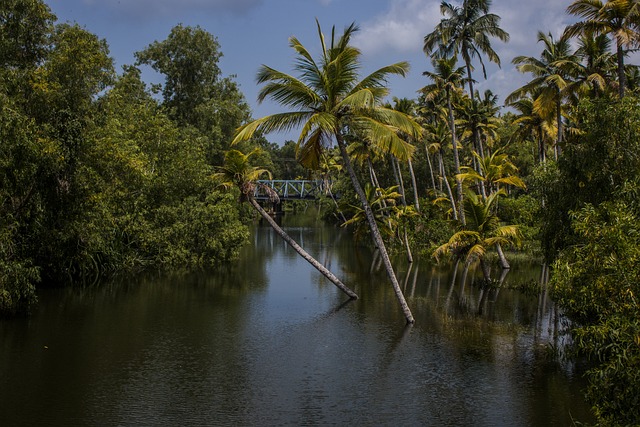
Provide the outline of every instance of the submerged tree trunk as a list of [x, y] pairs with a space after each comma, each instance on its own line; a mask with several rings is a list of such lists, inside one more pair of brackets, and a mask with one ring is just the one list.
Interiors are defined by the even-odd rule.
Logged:
[[496, 248], [499, 258], [500, 266], [504, 269], [510, 269], [510, 266], [506, 258], [502, 249], [501, 245], [498, 243], [497, 245], [496, 243]]
[[332, 273], [325, 266], [320, 263], [309, 254], [292, 239], [259, 204], [253, 197], [249, 197], [249, 201], [251, 204], [269, 224], [283, 240], [293, 248], [302, 257], [352, 299], [356, 299], [359, 297], [353, 291], [346, 286]]
[[385, 245], [376, 223], [375, 217], [353, 168], [349, 157], [343, 137], [338, 130], [335, 135], [343, 161], [351, 179], [354, 189], [360, 200], [369, 224], [373, 240], [380, 252], [380, 255], [392, 284], [397, 299], [405, 316], [407, 323], [415, 323], [414, 318], [403, 294], [393, 268]]

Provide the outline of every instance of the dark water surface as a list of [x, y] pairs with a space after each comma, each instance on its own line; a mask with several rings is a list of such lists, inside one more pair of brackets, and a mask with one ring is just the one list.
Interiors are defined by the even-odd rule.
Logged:
[[[171, 277], [154, 275], [97, 286], [41, 292], [39, 307], [31, 318], [0, 321], [0, 426], [233, 425], [343, 425], [560, 426], [590, 420], [586, 404], [582, 401], [580, 369], [552, 358], [552, 348], [562, 350], [561, 318], [544, 293], [525, 294], [507, 289], [483, 291], [472, 283], [476, 273], [453, 269], [418, 261], [411, 268], [399, 257], [397, 271], [417, 323], [407, 329], [386, 276], [368, 249], [355, 247], [349, 234], [297, 218], [287, 218], [287, 231], [362, 297], [351, 303], [266, 227], [256, 227], [252, 243], [237, 263], [213, 273]], [[540, 269], [538, 265], [515, 265], [503, 285], [539, 279]]]

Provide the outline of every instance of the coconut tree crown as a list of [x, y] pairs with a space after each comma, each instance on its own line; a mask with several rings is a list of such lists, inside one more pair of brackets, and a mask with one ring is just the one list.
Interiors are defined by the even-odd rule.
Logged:
[[408, 158], [414, 149], [397, 135], [398, 130], [408, 135], [418, 137], [421, 130], [419, 125], [404, 113], [382, 106], [383, 100], [389, 93], [386, 83], [391, 75], [406, 76], [409, 66], [407, 62], [399, 62], [379, 69], [358, 81], [361, 51], [349, 44], [358, 27], [354, 24], [349, 25], [340, 37], [336, 37], [334, 26], [328, 45], [318, 21], [316, 21], [321, 47], [319, 58], [314, 58], [305, 46], [295, 37], [289, 38], [289, 44], [297, 53], [294, 66], [297, 76], [285, 73], [265, 65], [261, 66], [257, 75], [257, 82], [264, 85], [258, 94], [258, 100], [272, 99], [290, 110], [258, 119], [243, 126], [238, 131], [233, 143], [248, 139], [256, 132], [290, 131], [294, 129], [301, 129], [297, 143], [298, 147], [297, 157], [304, 166], [316, 169], [319, 165], [323, 150], [333, 145], [335, 134], [348, 129], [349, 133], [358, 134], [379, 145], [383, 151], [390, 152], [400, 158]]

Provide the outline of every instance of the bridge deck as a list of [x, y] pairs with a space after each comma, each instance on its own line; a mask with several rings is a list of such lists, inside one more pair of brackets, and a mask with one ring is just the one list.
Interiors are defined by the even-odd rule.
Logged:
[[270, 188], [276, 192], [281, 200], [312, 200], [317, 198], [325, 193], [325, 183], [321, 180], [259, 180], [254, 193], [254, 198], [258, 200], [268, 200], [269, 196], [265, 190], [265, 186]]

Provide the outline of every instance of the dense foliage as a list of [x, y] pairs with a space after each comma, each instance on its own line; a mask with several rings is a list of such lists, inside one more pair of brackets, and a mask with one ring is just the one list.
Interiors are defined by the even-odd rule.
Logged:
[[[9, 0], [0, 6], [0, 243], [0, 313], [11, 314], [27, 310], [35, 300], [35, 284], [56, 284], [102, 273], [168, 266], [183, 268], [214, 265], [236, 255], [248, 232], [241, 222], [234, 197], [213, 190], [212, 164], [223, 149], [224, 142], [248, 113], [247, 106], [232, 80], [220, 77], [216, 40], [203, 30], [176, 26], [167, 42], [156, 43], [138, 55], [141, 61], [155, 66], [156, 51], [166, 45], [204, 60], [195, 64], [188, 76], [176, 75], [176, 65], [155, 67], [167, 76], [163, 102], [156, 101], [140, 77], [140, 69], [125, 65], [122, 75], [116, 75], [106, 42], [77, 25], [58, 24], [47, 6], [40, 0]], [[186, 77], [196, 88], [185, 94], [177, 94], [172, 82]], [[212, 88], [205, 96], [194, 97], [203, 87]]]
[[548, 250], [559, 251], [552, 280], [555, 296], [574, 323], [576, 349], [594, 362], [594, 366], [588, 373], [590, 384], [588, 394], [598, 418], [610, 424], [633, 425], [640, 420], [640, 286], [640, 205], [637, 200], [640, 188], [640, 98], [628, 96], [618, 101], [604, 100], [583, 103], [578, 115], [580, 134], [569, 139], [566, 149], [556, 168], [548, 174], [547, 197], [548, 208], [545, 215], [545, 237]]
[[[640, 45], [640, 14], [635, 0], [573, 0], [566, 11], [580, 19], [559, 35], [539, 31], [540, 55], [513, 57], [512, 64], [531, 79], [506, 97], [503, 112], [494, 93], [473, 90], [485, 60], [501, 64], [492, 43], [509, 41], [489, 0], [441, 2], [442, 21], [423, 40], [432, 65], [417, 99], [388, 99], [387, 76], [408, 72], [404, 62], [385, 67], [359, 81], [360, 53], [349, 41], [356, 24], [347, 28], [342, 37], [320, 38], [322, 53], [317, 60], [294, 36], [290, 41], [298, 56], [293, 75], [264, 66], [259, 70], [260, 100], [274, 98], [289, 111], [252, 121], [248, 107], [235, 82], [220, 70], [221, 48], [216, 38], [201, 28], [176, 25], [164, 41], [156, 41], [135, 55], [137, 62], [116, 73], [106, 42], [78, 25], [59, 24], [43, 0], [4, 0], [0, 5], [0, 303], [0, 313], [24, 312], [35, 300], [35, 286], [72, 280], [107, 272], [166, 266], [181, 267], [213, 265], [233, 257], [246, 237], [234, 196], [217, 192], [212, 176], [221, 166], [231, 140], [238, 142], [234, 148], [250, 154], [257, 170], [269, 169], [275, 179], [318, 179], [326, 183], [326, 215], [361, 236], [373, 233], [376, 246], [396, 252], [448, 255], [468, 263], [479, 262], [488, 282], [493, 267], [510, 268], [507, 259], [517, 247], [554, 265], [552, 285], [556, 299], [572, 322], [577, 354], [591, 358], [589, 397], [599, 422], [615, 425], [638, 424], [640, 417], [640, 307], [638, 303], [640, 191], [640, 68], [630, 63], [628, 53]], [[272, 130], [296, 128], [305, 122], [298, 142], [272, 143], [266, 138]], [[141, 67], [149, 67], [164, 76], [164, 84], [149, 87], [141, 80]]]

